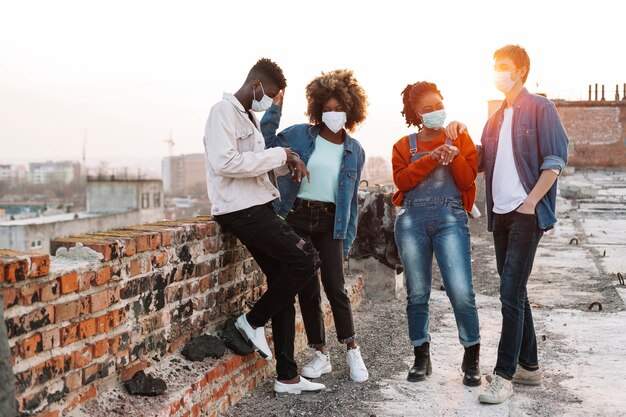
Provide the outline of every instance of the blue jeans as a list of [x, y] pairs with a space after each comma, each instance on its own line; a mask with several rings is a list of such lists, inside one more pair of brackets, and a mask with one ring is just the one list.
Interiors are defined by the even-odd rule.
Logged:
[[395, 239], [403, 265], [407, 291], [407, 314], [410, 340], [413, 346], [420, 346], [426, 342], [430, 342], [429, 327], [429, 302], [432, 279], [432, 262], [434, 253], [441, 271], [446, 293], [452, 304], [461, 344], [466, 347], [480, 343], [479, 323], [472, 282], [470, 239], [467, 215], [460, 200], [447, 198], [427, 198], [422, 200], [407, 202], [398, 214], [395, 227]]
[[506, 214], [494, 214], [493, 223], [493, 232], [498, 272], [500, 276], [500, 294], [502, 318], [502, 328], [498, 350], [498, 354], [495, 373], [506, 379], [510, 380], [515, 372], [518, 363], [528, 370], [538, 369], [537, 344], [531, 309], [527, 295], [527, 284], [532, 268], [537, 247], [544, 232], [537, 226], [537, 216], [529, 214], [524, 214], [514, 211]]

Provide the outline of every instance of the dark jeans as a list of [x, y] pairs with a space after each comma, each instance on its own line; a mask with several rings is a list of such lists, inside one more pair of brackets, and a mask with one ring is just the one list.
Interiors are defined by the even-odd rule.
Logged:
[[[294, 210], [287, 216], [287, 222], [293, 227], [297, 234], [311, 240], [315, 249], [319, 252], [321, 280], [332, 311], [339, 343], [348, 343], [354, 340], [355, 334], [350, 300], [346, 291], [343, 270], [343, 241], [333, 237], [335, 212], [334, 205], [308, 207], [301, 204], [297, 201]], [[298, 295], [302, 315], [310, 347], [321, 347], [326, 344], [324, 319], [321, 308], [320, 280], [316, 277], [307, 283], [301, 290]]]
[[17, 415], [13, 370], [12, 361], [3, 314], [3, 297], [0, 292], [0, 416], [5, 417], [12, 417]]
[[267, 277], [268, 289], [247, 314], [247, 320], [252, 326], [261, 327], [271, 318], [275, 355], [277, 363], [277, 379], [282, 380], [291, 379], [298, 375], [297, 365], [294, 359], [295, 324], [295, 295], [315, 276], [317, 255], [310, 241], [299, 236], [294, 232], [290, 225], [276, 215], [270, 203], [214, 217], [223, 229], [235, 235], [246, 247]]
[[493, 232], [498, 272], [500, 276], [500, 298], [502, 305], [502, 327], [495, 373], [510, 381], [518, 364], [529, 370], [538, 369], [537, 344], [531, 309], [527, 294], [527, 283], [530, 276], [537, 247], [543, 234], [542, 230], [538, 228], [536, 216], [514, 211], [506, 214], [494, 214]]

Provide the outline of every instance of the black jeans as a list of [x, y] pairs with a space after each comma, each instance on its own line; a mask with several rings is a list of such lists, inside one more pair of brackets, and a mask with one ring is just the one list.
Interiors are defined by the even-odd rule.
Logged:
[[[321, 280], [333, 314], [338, 339], [340, 343], [348, 343], [354, 340], [355, 334], [350, 300], [346, 291], [343, 270], [343, 240], [333, 239], [335, 213], [333, 205], [308, 207], [297, 200], [293, 211], [287, 216], [287, 222], [293, 227], [297, 234], [311, 240], [315, 249], [319, 252], [321, 264]], [[300, 291], [298, 295], [302, 315], [310, 347], [321, 347], [326, 344], [324, 319], [321, 308], [320, 280], [316, 278], [307, 283]]]
[[290, 225], [276, 215], [270, 203], [214, 217], [223, 228], [237, 237], [246, 247], [267, 277], [268, 289], [246, 315], [249, 323], [254, 326], [261, 327], [271, 318], [275, 355], [277, 363], [277, 379], [282, 380], [291, 379], [298, 375], [297, 366], [294, 357], [295, 327], [295, 296], [316, 274], [317, 254], [310, 241], [299, 236], [294, 232]]
[[510, 381], [518, 364], [529, 370], [538, 369], [537, 344], [531, 309], [527, 294], [527, 284], [532, 268], [538, 244], [543, 234], [542, 230], [538, 228], [536, 216], [515, 211], [505, 214], [494, 214], [493, 232], [498, 272], [500, 276], [500, 298], [502, 305], [502, 328], [498, 351], [495, 373]]

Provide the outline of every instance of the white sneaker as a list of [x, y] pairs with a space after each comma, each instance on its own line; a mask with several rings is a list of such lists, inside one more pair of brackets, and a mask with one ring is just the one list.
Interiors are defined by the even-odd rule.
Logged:
[[316, 349], [314, 358], [306, 365], [302, 367], [300, 374], [307, 378], [319, 378], [323, 374], [330, 373], [332, 369], [329, 356]]
[[536, 386], [541, 384], [542, 375], [539, 369], [532, 371], [527, 370], [518, 364], [515, 374], [514, 374], [511, 381], [514, 383], [526, 385]]
[[235, 323], [235, 326], [250, 345], [264, 358], [268, 361], [272, 359], [272, 353], [266, 340], [264, 327], [259, 327], [254, 330], [248, 322], [246, 316], [243, 314], [238, 317]]
[[346, 353], [346, 361], [350, 371], [350, 377], [353, 381], [358, 382], [363, 382], [368, 380], [369, 374], [367, 369], [363, 361], [361, 354], [360, 347], [358, 346], [353, 349], [348, 349]]
[[505, 379], [499, 375], [495, 375], [490, 378], [491, 382], [478, 397], [478, 400], [483, 403], [498, 404], [503, 402], [510, 398], [513, 393], [513, 389], [511, 381]]
[[326, 389], [325, 385], [309, 381], [300, 375], [300, 381], [295, 384], [286, 384], [279, 381], [275, 379], [274, 387], [274, 391], [276, 395], [299, 394], [318, 393], [323, 390]]

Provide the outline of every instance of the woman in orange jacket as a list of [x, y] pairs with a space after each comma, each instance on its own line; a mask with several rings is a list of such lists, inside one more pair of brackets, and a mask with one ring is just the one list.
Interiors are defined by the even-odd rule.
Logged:
[[410, 340], [414, 349], [415, 361], [406, 378], [410, 381], [421, 381], [431, 373], [429, 321], [429, 302], [432, 279], [432, 261], [434, 253], [441, 271], [444, 287], [453, 307], [460, 341], [465, 349], [462, 365], [464, 374], [463, 383], [469, 386], [481, 385], [479, 366], [480, 332], [472, 281], [470, 242], [467, 213], [472, 209], [476, 192], [475, 180], [477, 173], [477, 151], [469, 135], [464, 131], [454, 141], [448, 140], [442, 127], [445, 121], [445, 111], [442, 95], [435, 84], [423, 81], [407, 86], [402, 93], [404, 106], [402, 112], [408, 125], [417, 127], [418, 132], [404, 137], [394, 144], [392, 158], [394, 182], [398, 189], [393, 199], [394, 204], [401, 207], [398, 213], [395, 226], [395, 239], [404, 269], [407, 292], [407, 314]]

